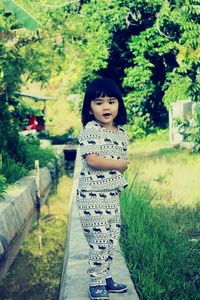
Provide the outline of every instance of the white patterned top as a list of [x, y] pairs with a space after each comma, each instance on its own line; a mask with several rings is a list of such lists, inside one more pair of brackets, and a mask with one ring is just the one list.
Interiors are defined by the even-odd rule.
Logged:
[[86, 124], [79, 137], [80, 150], [82, 163], [82, 168], [79, 179], [78, 190], [93, 191], [99, 191], [119, 189], [121, 190], [128, 184], [124, 177], [122, 173], [116, 170], [98, 170], [89, 166], [86, 161], [86, 155], [90, 153], [94, 153], [109, 159], [122, 159], [127, 160], [127, 155], [128, 137], [126, 133], [122, 127], [118, 126], [116, 131], [111, 131], [102, 126], [96, 121], [91, 121]]

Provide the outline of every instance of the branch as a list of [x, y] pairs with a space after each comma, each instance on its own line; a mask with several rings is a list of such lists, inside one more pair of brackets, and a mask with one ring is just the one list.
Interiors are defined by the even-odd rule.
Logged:
[[25, 93], [26, 92], [15, 92], [15, 94], [23, 97], [31, 98], [36, 101], [40, 101], [40, 100], [42, 101], [49, 100], [53, 100], [57, 99], [55, 97], [43, 96], [37, 96]]
[[126, 23], [128, 28], [130, 25], [134, 25], [136, 23], [131, 22], [129, 19], [130, 16], [132, 20], [137, 21], [140, 19], [141, 19], [141, 13], [139, 11], [134, 13], [133, 14], [130, 10], [126, 16]]
[[169, 39], [170, 40], [174, 40], [172, 38], [164, 33], [160, 30], [159, 24], [160, 23], [156, 22], [156, 28], [158, 32], [160, 35], [165, 37]]

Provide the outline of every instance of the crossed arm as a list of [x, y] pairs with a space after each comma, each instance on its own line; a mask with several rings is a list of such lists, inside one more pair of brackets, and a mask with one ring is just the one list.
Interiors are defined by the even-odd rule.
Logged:
[[128, 163], [126, 160], [118, 159], [120, 160], [108, 159], [102, 156], [100, 156], [96, 154], [88, 154], [86, 157], [87, 164], [91, 167], [100, 170], [102, 169], [107, 170], [116, 170], [122, 172], [124, 172], [128, 167]]

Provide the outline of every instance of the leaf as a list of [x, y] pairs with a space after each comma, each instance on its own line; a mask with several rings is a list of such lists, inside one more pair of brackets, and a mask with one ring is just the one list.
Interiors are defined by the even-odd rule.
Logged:
[[41, 25], [38, 21], [34, 18], [23, 8], [19, 5], [17, 4], [12, 0], [2, 0], [3, 4], [10, 10], [14, 13], [17, 19], [22, 23], [24, 27], [31, 31], [34, 31], [38, 29]]

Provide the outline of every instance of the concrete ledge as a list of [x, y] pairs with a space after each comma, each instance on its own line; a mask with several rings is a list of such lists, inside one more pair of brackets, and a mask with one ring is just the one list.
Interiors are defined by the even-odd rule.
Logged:
[[[77, 299], [85, 300], [89, 300], [87, 289], [88, 291], [88, 278], [86, 272], [88, 264], [87, 258], [89, 249], [82, 230], [79, 218], [78, 211], [75, 199], [76, 197], [76, 191], [81, 162], [80, 161], [80, 155], [78, 149], [75, 167], [73, 186], [70, 200], [71, 202], [71, 210], [70, 217], [68, 225], [68, 239], [66, 247], [65, 256], [63, 266], [63, 270], [60, 287], [60, 295], [59, 300], [79, 300]], [[110, 299], [113, 300], [127, 299], [128, 300], [139, 300], [138, 296], [136, 292], [129, 273], [124, 260], [118, 247], [115, 252], [115, 257], [112, 268], [113, 277], [114, 277], [116, 281], [126, 283], [128, 286], [128, 292], [123, 294], [110, 294]]]
[[[29, 176], [23, 178], [17, 181], [13, 187], [9, 190], [6, 196], [3, 200], [0, 200], [0, 280], [4, 277], [19, 250], [19, 249], [31, 226], [33, 217], [36, 213], [35, 206], [36, 208], [36, 182], [35, 178], [34, 171], [32, 171]], [[40, 169], [40, 196], [41, 194], [40, 202], [41, 206], [45, 203], [48, 197], [52, 187], [54, 180], [52, 170], [58, 168], [56, 162], [52, 162], [52, 165], [50, 169], [46, 167]], [[58, 154], [58, 163], [64, 165], [64, 156], [63, 152]]]
[[[21, 179], [17, 181], [14, 187], [9, 191], [7, 195], [4, 199], [0, 201], [0, 226], [1, 230], [0, 235], [0, 280], [3, 278], [19, 249], [16, 245], [15, 242], [18, 236], [22, 233], [23, 229], [29, 222], [32, 217], [35, 210], [36, 200], [36, 189], [35, 176], [31, 175]], [[52, 179], [51, 178], [50, 171], [46, 168], [42, 168], [40, 171], [40, 179], [41, 201], [41, 205], [44, 204], [50, 192]], [[11, 247], [15, 247], [15, 251], [13, 252], [12, 256], [8, 255]], [[18, 241], [18, 247], [20, 244]]]

